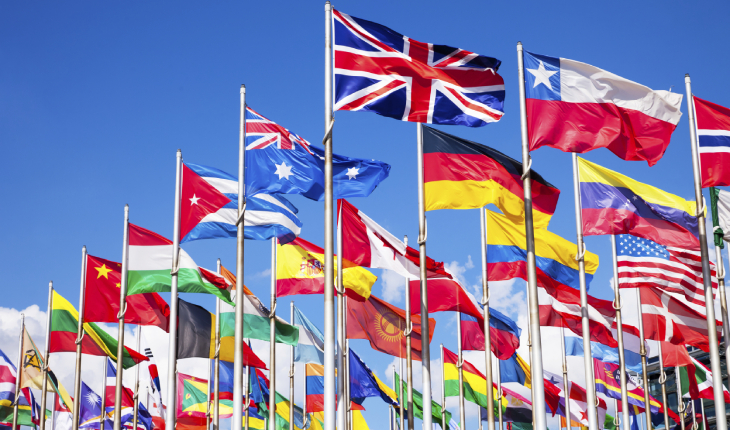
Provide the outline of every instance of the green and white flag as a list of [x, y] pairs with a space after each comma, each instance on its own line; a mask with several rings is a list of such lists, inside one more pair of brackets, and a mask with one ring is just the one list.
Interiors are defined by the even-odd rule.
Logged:
[[[680, 367], [680, 377], [682, 388], [682, 398], [705, 399], [714, 400], [714, 390], [712, 378], [712, 372], [703, 364], [698, 361], [693, 357], [690, 357], [692, 361], [693, 366]], [[725, 403], [730, 403], [730, 393], [724, 386], [722, 387], [725, 400]]]
[[713, 232], [715, 245], [724, 248], [723, 238], [726, 241], [730, 241], [730, 192], [724, 191], [710, 186], [711, 208], [714, 229]]
[[[173, 249], [173, 242], [153, 232], [129, 223], [129, 248], [128, 295], [153, 292], [171, 292]], [[178, 272], [178, 291], [189, 293], [204, 293], [216, 295], [226, 302], [230, 303], [230, 288], [222, 278], [206, 277], [194, 261], [183, 249], [179, 247]]]

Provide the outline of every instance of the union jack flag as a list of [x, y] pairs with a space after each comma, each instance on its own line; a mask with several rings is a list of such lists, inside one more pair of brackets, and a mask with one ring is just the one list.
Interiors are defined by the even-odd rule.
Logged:
[[334, 9], [334, 24], [335, 110], [372, 111], [381, 115], [405, 121], [438, 124], [464, 125], [474, 127], [497, 121], [502, 118], [505, 93], [503, 78], [496, 72], [502, 61], [457, 48], [415, 41], [379, 24], [350, 16]]
[[261, 115], [249, 107], [246, 107], [246, 150], [257, 149], [261, 149], [273, 146], [278, 149], [295, 150], [297, 145], [310, 154], [314, 155], [309, 147], [310, 143], [304, 139]]

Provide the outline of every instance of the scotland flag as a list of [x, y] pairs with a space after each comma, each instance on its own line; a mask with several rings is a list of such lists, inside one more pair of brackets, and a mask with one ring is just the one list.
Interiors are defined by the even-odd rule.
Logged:
[[[183, 164], [180, 234], [183, 243], [200, 239], [236, 237], [236, 225], [238, 209], [238, 178], [215, 168], [192, 164]], [[258, 193], [247, 197], [244, 221], [245, 239], [266, 240], [276, 236], [282, 244], [290, 242], [300, 234], [302, 224], [296, 216], [298, 210], [283, 197], [264, 193]]]
[[[250, 195], [260, 192], [283, 194], [300, 194], [312, 200], [320, 201], [324, 200], [324, 150], [311, 144], [302, 138], [247, 107], [246, 112], [246, 194]], [[353, 158], [333, 154], [333, 189], [335, 198], [368, 197], [378, 185], [388, 177], [391, 165], [378, 161]]]

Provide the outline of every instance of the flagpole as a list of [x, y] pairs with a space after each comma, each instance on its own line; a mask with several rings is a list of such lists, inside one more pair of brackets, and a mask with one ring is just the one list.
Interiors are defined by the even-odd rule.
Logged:
[[[293, 344], [290, 348], [290, 360], [289, 383], [289, 394], [291, 406], [289, 409], [289, 418], [290, 428], [293, 428], [294, 416], [294, 377], [295, 373], [294, 354], [294, 347]], [[294, 303], [292, 300], [290, 303], [290, 324], [294, 327]]]
[[[533, 346], [531, 353], [531, 379], [533, 399], [534, 425], [535, 430], [547, 430], [544, 396], [544, 383], [538, 300], [534, 233], [531, 182], [530, 176], [531, 158], [529, 153], [525, 90], [524, 86], [525, 80], [524, 75], [523, 48], [521, 42], [517, 42], [520, 107], [520, 116], [522, 151], [523, 171], [522, 175], [524, 194], [526, 246], [526, 257], [529, 305], [528, 314], [531, 315], [529, 329]], [[595, 421], [590, 430], [596, 430]]]
[[[696, 133], [696, 121], [694, 113], [694, 107], [690, 76], [686, 73], [685, 80], [687, 103], [689, 118], [695, 195], [696, 201], [700, 248], [702, 259], [702, 266], [705, 300], [711, 370], [713, 376], [714, 400], [716, 405], [724, 405], [724, 399], [720, 358], [719, 353], [716, 322], [714, 306], [714, 297], [711, 279], [704, 212], [704, 202], [702, 193], [698, 149], [698, 143]], [[726, 414], [716, 414], [716, 430], [727, 430]]]
[[[214, 401], [213, 424], [213, 430], [219, 430], [220, 416], [219, 411], [220, 411], [219, 407], [220, 363], [220, 328], [221, 324], [220, 319], [220, 298], [216, 297], [216, 315], [215, 338], [215, 343], [216, 347], [214, 359], [215, 360], [214, 371]], [[221, 276], [221, 260], [217, 258], [217, 274]]]
[[350, 391], [351, 386], [350, 375], [350, 353], [349, 340], [346, 339], [345, 342], [347, 354], [345, 362], [345, 366], [344, 373], [346, 380], [345, 388], [346, 404], [347, 419], [346, 420], [346, 429], [351, 430], [352, 428], [352, 413]]
[[55, 405], [58, 401], [58, 395], [59, 394], [55, 393], [52, 395], [53, 399], [54, 399], [53, 404], [51, 411], [51, 418], [50, 422], [51, 428], [50, 430], [54, 430], [55, 428], [55, 422], [56, 410]]
[[304, 423], [305, 428], [307, 425], [307, 421], [309, 417], [307, 410], [307, 364], [304, 364], [304, 375], [302, 387], [303, 397], [303, 405]]
[[[208, 378], [206, 397], [206, 429], [210, 430], [210, 425], [212, 421], [211, 406], [211, 386], [213, 382], [210, 378], [210, 375], [212, 371], [212, 365], [213, 361], [210, 359], [208, 359], [208, 365], [207, 380]], [[136, 424], [133, 429], [136, 430]]]
[[498, 406], [499, 404], [498, 410], [499, 430], [503, 430], [504, 425], [503, 422], [503, 418], [502, 405], [501, 401], [503, 397], [503, 393], [501, 383], [501, 360], [497, 359], [497, 382], [498, 390], [497, 388], [498, 400]]
[[106, 417], [106, 384], [108, 364], [107, 365], [108, 357], [104, 356], [103, 359], [102, 385], [101, 396], [101, 409], [100, 430], [104, 430]]
[[244, 430], [249, 430], [250, 406], [250, 372], [251, 370], [250, 366], [246, 366], [246, 393], [244, 398], [245, 400], [244, 426]]
[[441, 371], [442, 375], [441, 388], [441, 399], [442, 413], [441, 426], [442, 430], [446, 429], [445, 424], [445, 412], [444, 414], [445, 408], [445, 370], [444, 353], [444, 349], [443, 344], [440, 344], [441, 362]]
[[[397, 396], [398, 391], [396, 391], [395, 380], [395, 365], [392, 365], [392, 386], [393, 390], [396, 394]], [[395, 430], [394, 425], [395, 427], [395, 419], [396, 421], [395, 412], [395, 407], [392, 408], [393, 412], [393, 416], [391, 424], [391, 430]], [[398, 400], [399, 400], [398, 404], [402, 403], [402, 401], [399, 396]], [[403, 430], [402, 428], [398, 430]], [[400, 357], [399, 360], [400, 362]]]
[[[531, 316], [529, 311], [531, 306], [530, 305], [531, 302], [529, 292], [529, 283], [526, 282], [527, 292], [526, 298], [528, 311], [527, 315], [528, 323], [528, 327], [531, 327]], [[533, 350], [532, 348], [531, 333], [528, 329], [528, 343], [527, 341], [529, 351], [528, 356], [528, 365], [530, 365], [530, 369], [532, 369], [532, 364], [531, 366], [532, 358], [532, 354]], [[531, 394], [532, 414], [533, 427], [535, 423], [535, 409], [534, 405], [535, 399], [535, 393], [531, 388]], [[532, 381], [531, 384], [532, 387]]]
[[[405, 278], [405, 289], [406, 293], [405, 302], [406, 326], [405, 332], [406, 338], [406, 386], [407, 392], [406, 409], [408, 425], [408, 430], [414, 430], [413, 417], [413, 387], [412, 348], [411, 344], [412, 338], [412, 320], [410, 283], [408, 278]], [[407, 235], [403, 237], [406, 249], [408, 245], [408, 239]], [[403, 377], [402, 368], [401, 369], [401, 381]], [[401, 421], [405, 419], [401, 414]], [[405, 423], [401, 422], [402, 425]]]
[[[82, 258], [81, 273], [78, 324], [77, 331], [78, 335], [76, 342], [76, 357], [74, 391], [74, 399], [79, 399], [81, 388], [81, 374], [82, 352], [82, 341], [84, 331], [83, 327], [85, 300], [85, 290], [86, 284], [85, 280], [86, 274], [86, 261], [87, 251], [86, 246], [82, 246]], [[73, 408], [72, 430], [78, 430], [79, 426], [79, 422], [80, 402], [74, 401]], [[13, 430], [16, 428], [13, 425]]]
[[[635, 288], [637, 299], [637, 305], [638, 321], [640, 337], [640, 351], [642, 367], [642, 372], [644, 395], [645, 408], [650, 415], [650, 396], [648, 383], [647, 366], [647, 351], [645, 345], [645, 340], [643, 322], [643, 318], [641, 306], [641, 299], [640, 288]], [[651, 430], [651, 419], [646, 419], [646, 429]]]
[[269, 430], [275, 430], [276, 426], [276, 348], [275, 335], [276, 327], [275, 328], [276, 317], [276, 238], [271, 237], [271, 265], [270, 300], [270, 312], [269, 316], [270, 324], [270, 355], [269, 376], [270, 384], [269, 407], [269, 422], [270, 426]]
[[563, 379], [565, 402], [566, 428], [570, 430], [571, 428], [570, 402], [569, 404], [570, 397], [570, 381], [568, 375], [568, 370], [566, 354], [565, 349], [565, 342], [564, 327], [562, 326], [560, 327], [561, 333], [561, 349], [562, 361]]
[[657, 342], [659, 350], [659, 366], [660, 372], [659, 383], [661, 384], [662, 394], [663, 409], [664, 417], [665, 429], [669, 429], [668, 399], [667, 395], [666, 386], [667, 375], [664, 371], [664, 366], [662, 354], [662, 347], [661, 342]]
[[684, 419], [686, 408], [684, 404], [682, 390], [680, 373], [679, 366], [675, 366], [675, 379], [677, 387], [678, 407], [678, 414], [680, 418], [680, 424], [681, 430], [685, 430], [685, 424]]
[[[167, 394], [167, 403], [169, 410], [166, 414], [166, 429], [175, 429], [177, 400], [176, 390], [177, 386], [176, 368], [177, 352], [177, 335], [178, 301], [178, 284], [179, 254], [180, 210], [182, 175], [182, 155], [179, 148], [176, 154], [176, 176], [174, 198], [173, 245], [171, 276], [171, 291], [169, 325], [168, 357]], [[121, 404], [121, 387], [117, 387], [116, 405]], [[118, 379], [121, 385], [121, 364], [117, 363], [117, 370]], [[126, 276], [123, 271], [122, 281], [125, 286], [126, 295]], [[115, 411], [115, 430], [120, 430], [116, 426], [117, 416]], [[115, 408], [120, 411], [120, 408]]]
[[[588, 314], [587, 287], [585, 275], [585, 258], [586, 249], [584, 241], [583, 234], [578, 161], [577, 153], [572, 153], [573, 175], [573, 179], [577, 240], [577, 256], [574, 258], [578, 261], [579, 269], [580, 294], [582, 321], [582, 335], [584, 351], [584, 369], [586, 377], [586, 381], [594, 381], [592, 352], [590, 342], [590, 322]], [[597, 416], [596, 393], [595, 384], [586, 382], [586, 389], [587, 398], [591, 400], [587, 402], [588, 421], [590, 430], [598, 430]]]
[[325, 4], [325, 77], [324, 88], [325, 108], [324, 112], [325, 126], [325, 135], [323, 142], [325, 150], [324, 171], [324, 186], [325, 190], [324, 207], [324, 265], [325, 269], [324, 282], [324, 352], [325, 359], [324, 368], [324, 412], [325, 430], [335, 430], [336, 421], [335, 406], [335, 358], [336, 350], [335, 343], [334, 288], [333, 271], [334, 261], [333, 250], [334, 246], [333, 229], [333, 209], [334, 203], [333, 194], [332, 143], [332, 128], [334, 120], [333, 112], [332, 81], [333, 72], [332, 63], [333, 58], [332, 41], [332, 7], [329, 0]]
[[[238, 430], [243, 426], [243, 405], [236, 400], [243, 398], [243, 363], [244, 319], [244, 250], [245, 236], [243, 219], [245, 215], [246, 202], [245, 185], [245, 152], [246, 120], [245, 116], [246, 104], [246, 92], [245, 85], [241, 85], [240, 93], [239, 142], [238, 175], [238, 207], [236, 255], [236, 281], [234, 343], [233, 410], [230, 428]], [[248, 404], [244, 410], [248, 411]], [[173, 430], [174, 426], [167, 429]]]
[[[21, 392], [20, 387], [20, 375], [23, 370], [22, 360], [23, 362], [23, 343], [25, 326], [24, 319], [25, 318], [24, 313], [20, 313], [20, 330], [18, 346], [18, 354], [16, 379], [13, 408], [12, 430], [17, 428], [18, 415], [19, 397]], [[31, 405], [31, 409], [33, 409], [35, 405]]]
[[[616, 421], [615, 420], [616, 428], [617, 428], [621, 425], [622, 425], [623, 420], [620, 420], [619, 418], [618, 407], [618, 403], [616, 399], [614, 397], [614, 406]], [[664, 430], [668, 430], [670, 429], [666, 429]]]
[[[457, 343], [458, 359], [457, 363], [459, 383], [459, 405], [461, 430], [465, 430], [466, 420], [464, 397], [463, 376], [463, 363], [461, 333], [461, 312], [457, 312]], [[487, 389], [487, 393], [491, 390]]]
[[[139, 372], [140, 366], [139, 364], [135, 366], [135, 387], [133, 401], [134, 399], [133, 418], [133, 430], [137, 430], [138, 417], [139, 407], [138, 405], [139, 401]], [[137, 324], [136, 345], [136, 350], [139, 351], [140, 350], [141, 326]]]
[[[431, 383], [430, 360], [430, 337], [428, 303], [427, 278], [426, 264], [427, 260], [426, 248], [427, 232], [425, 210], [423, 157], [423, 123], [417, 123], [417, 165], [418, 187], [419, 221], [419, 234], [418, 238], [420, 262], [421, 330], [421, 349], [423, 408], [423, 428], [431, 430], [432, 425]], [[411, 420], [409, 420], [409, 430], [411, 430]], [[425, 340], [423, 335], [425, 332]]]
[[[717, 272], [717, 276], [719, 287], [719, 297], [721, 308], [723, 326], [724, 342], [724, 354], [727, 360], [730, 355], [730, 321], [728, 321], [728, 311], [726, 299], [725, 281], [724, 283], [725, 271], [724, 264], [720, 247], [716, 245], [715, 248]], [[728, 387], [730, 387], [730, 372], [728, 372]]]
[[706, 421], [704, 405], [704, 400], [702, 399], [700, 399], [701, 408], [702, 418], [702, 422], [703, 430], [707, 430], [705, 425]]
[[49, 281], [48, 307], [47, 311], [46, 334], [45, 354], [42, 372], [42, 376], [43, 386], [42, 384], [41, 411], [40, 430], [45, 430], [45, 417], [48, 377], [48, 370], [50, 350], [50, 341], [51, 327], [52, 309], [53, 287], [53, 281]]
[[[345, 369], [345, 344], [346, 334], [344, 328], [344, 321], [345, 317], [344, 308], [344, 292], [342, 276], [342, 231], [341, 214], [339, 211], [336, 217], [338, 217], [336, 237], [338, 254], [337, 255], [337, 277], [336, 281], [337, 285], [337, 342], [341, 350], [337, 355], [337, 369]], [[337, 427], [341, 429], [346, 429], [346, 420], [347, 408], [345, 396], [343, 394], [345, 391], [345, 377], [337, 378]]]
[[121, 407], [118, 406], [122, 404], [123, 383], [122, 381], [123, 375], [124, 341], [125, 319], [126, 307], [128, 259], [129, 223], [129, 206], [127, 203], [124, 210], [123, 249], [120, 290], [120, 310], [117, 315], [118, 321], [118, 340], [116, 365], [117, 369], [115, 395], [114, 424], [114, 430], [120, 430], [122, 425], [121, 420]]
[[[487, 213], [484, 207], [479, 208], [481, 233], [482, 275], [482, 291], [483, 297], [482, 301], [484, 324], [483, 328], [485, 341], [485, 369], [487, 392], [487, 405], [491, 405], [487, 408], [487, 414], [488, 430], [495, 430], [493, 405], [494, 403], [493, 386], [491, 340], [489, 298], [490, 296], [488, 283], [487, 254], [487, 237], [486, 239], [488, 225], [487, 218]], [[502, 425], [501, 416], [501, 403], [498, 409], [500, 418], [500, 430]], [[502, 396], [500, 389], [498, 395]], [[459, 336], [459, 342], [461, 342], [461, 336]]]
[[[623, 420], [623, 430], [630, 430], [627, 381], [625, 361], [625, 352], [621, 310], [622, 306], [620, 294], [620, 286], [618, 270], [616, 236], [611, 234], [611, 244], [613, 263], [614, 300], [613, 307], [616, 312], [617, 337], [619, 358], [620, 372], [621, 399]], [[665, 430], [669, 429], [668, 425]], [[666, 405], [666, 398], [664, 400]]]
[[403, 359], [399, 357], [399, 376], [400, 374], [398, 390], [399, 406], [399, 418], [400, 430], [405, 430], [404, 402], [403, 383]]

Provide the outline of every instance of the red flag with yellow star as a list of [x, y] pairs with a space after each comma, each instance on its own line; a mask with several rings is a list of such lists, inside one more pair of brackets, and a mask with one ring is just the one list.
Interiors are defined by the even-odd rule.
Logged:
[[[118, 321], [117, 316], [119, 311], [121, 278], [121, 263], [115, 262], [96, 257], [87, 254], [86, 275], [86, 283], [84, 305], [84, 322], [96, 322], [113, 323]], [[125, 316], [125, 323], [143, 325], [154, 325], [168, 332], [169, 315], [170, 311], [169, 306], [158, 293], [146, 293], [126, 296], [127, 309]]]

